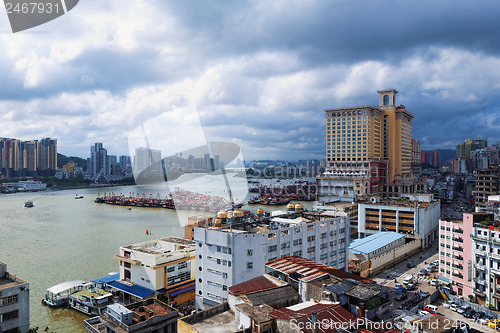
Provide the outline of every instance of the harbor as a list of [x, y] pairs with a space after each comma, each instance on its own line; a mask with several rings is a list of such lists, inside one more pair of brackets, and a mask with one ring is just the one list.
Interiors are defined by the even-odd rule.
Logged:
[[199, 193], [179, 188], [177, 188], [167, 196], [163, 198], [158, 192], [156, 196], [143, 194], [138, 194], [130, 192], [129, 195], [110, 193], [100, 196], [99, 193], [95, 201], [97, 203], [102, 203], [110, 205], [132, 207], [161, 208], [181, 210], [198, 211], [215, 213], [223, 209], [231, 208], [231, 203], [223, 197], [212, 195]]
[[[90, 281], [118, 270], [119, 262], [112, 258], [118, 253], [120, 246], [170, 236], [183, 237], [188, 217], [198, 215], [199, 211], [160, 209], [138, 207], [128, 210], [120, 206], [95, 204], [94, 199], [102, 192], [102, 188], [79, 189], [78, 195], [84, 197], [75, 201], [75, 192], [71, 190], [15, 193], [2, 196], [0, 203], [0, 231], [11, 236], [1, 239], [0, 252], [5, 255], [1, 258], [9, 264], [9, 271], [28, 280], [30, 287], [30, 315], [32, 327], [39, 327], [41, 332], [48, 326], [50, 332], [66, 332], [85, 333], [83, 322], [89, 316], [68, 307], [51, 308], [42, 305], [41, 301], [49, 288], [65, 281]], [[179, 181], [184, 189], [194, 192], [198, 191], [214, 196], [226, 196], [225, 187], [214, 177], [200, 178], [193, 180], [188, 177], [182, 177]], [[159, 193], [164, 199], [170, 193], [169, 189], [163, 184], [149, 187], [129, 186], [112, 188], [118, 193], [132, 193], [148, 196], [152, 193]], [[246, 178], [230, 178], [231, 188], [238, 198], [243, 198], [247, 190]], [[260, 206], [253, 205], [242, 208], [255, 213]], [[33, 202], [34, 208], [25, 208], [24, 203], [29, 200]], [[274, 207], [278, 209], [287, 209], [285, 205]], [[305, 208], [310, 208], [310, 203], [304, 202]], [[145, 233], [147, 228], [153, 236]]]

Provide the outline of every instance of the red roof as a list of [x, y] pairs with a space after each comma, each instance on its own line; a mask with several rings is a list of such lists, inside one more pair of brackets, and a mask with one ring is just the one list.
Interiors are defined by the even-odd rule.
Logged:
[[[357, 318], [350, 313], [339, 304], [323, 304], [319, 303], [296, 311], [286, 308], [276, 310], [268, 314], [278, 319], [290, 321], [290, 320], [295, 319], [297, 324], [301, 327], [303, 332], [308, 333], [312, 332], [311, 328], [312, 318], [311, 314], [314, 312], [317, 313], [317, 322], [340, 323], [350, 323], [348, 322], [356, 323]], [[317, 333], [337, 332], [339, 328], [332, 324], [327, 325], [318, 325]]]
[[257, 277], [235, 285], [234, 285], [228, 289], [232, 294], [236, 296], [253, 292], [265, 290], [277, 287], [277, 284], [272, 281], [264, 276], [262, 275]]
[[273, 269], [286, 274], [298, 273], [302, 276], [298, 279], [307, 282], [328, 274], [343, 279], [350, 279], [364, 283], [369, 283], [373, 282], [372, 280], [341, 270], [335, 268], [315, 261], [298, 256], [291, 256], [287, 257], [282, 257], [266, 263], [266, 267]]

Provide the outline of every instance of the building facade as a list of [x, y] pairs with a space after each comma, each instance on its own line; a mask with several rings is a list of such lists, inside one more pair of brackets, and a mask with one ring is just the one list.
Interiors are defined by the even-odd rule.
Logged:
[[0, 174], [2, 178], [33, 176], [53, 176], [57, 170], [57, 139], [46, 138], [41, 140], [22, 141], [15, 139], [5, 138], [0, 138]]
[[471, 295], [474, 288], [473, 253], [473, 245], [470, 236], [473, 232], [472, 214], [464, 214], [462, 221], [458, 220], [440, 220], [439, 241], [439, 278], [443, 283], [448, 285], [459, 295]]
[[397, 183], [402, 179], [413, 179], [413, 169], [417, 170], [415, 161], [419, 160], [416, 143], [412, 142], [412, 120], [414, 116], [401, 105], [396, 107], [396, 89], [378, 91], [379, 95], [379, 105], [333, 109], [326, 110], [326, 172], [317, 177], [318, 189], [318, 200], [326, 201], [351, 200], [355, 198], [357, 194], [369, 194], [383, 192], [382, 184], [390, 184]]
[[6, 263], [0, 262], [0, 331], [4, 333], [23, 333], [28, 332], [29, 328], [29, 283], [8, 272]]
[[375, 202], [358, 203], [358, 228], [360, 238], [380, 231], [391, 231], [405, 234], [410, 238], [420, 238], [422, 241], [422, 248], [428, 248], [438, 236], [438, 230], [440, 214], [440, 202], [436, 200], [429, 202], [422, 201], [396, 200], [383, 200], [379, 201], [375, 200]]
[[475, 187], [474, 198], [476, 206], [483, 206], [486, 202], [488, 200], [488, 196], [492, 195], [496, 195], [500, 193], [500, 168], [498, 165], [487, 169], [479, 169], [475, 171]]
[[193, 241], [175, 237], [153, 240], [120, 247], [120, 254], [113, 257], [120, 261], [120, 280], [110, 283], [109, 287], [115, 288], [120, 299], [124, 304], [156, 296], [168, 303], [174, 303], [181, 304], [190, 300], [194, 299], [195, 272], [194, 261], [195, 249]]
[[227, 288], [265, 273], [264, 266], [267, 262], [283, 256], [301, 256], [343, 270], [347, 270], [347, 261], [349, 238], [349, 218], [344, 213], [338, 213], [338, 217], [333, 217], [317, 212], [306, 212], [288, 213], [282, 212], [281, 216], [267, 217], [250, 217], [246, 220], [242, 219], [240, 223], [235, 222], [228, 226], [220, 226], [220, 221], [216, 221], [216, 226], [208, 226], [194, 227], [194, 239], [197, 244], [196, 249], [196, 272], [197, 276], [196, 291], [196, 309], [203, 309], [226, 301], [228, 296]]

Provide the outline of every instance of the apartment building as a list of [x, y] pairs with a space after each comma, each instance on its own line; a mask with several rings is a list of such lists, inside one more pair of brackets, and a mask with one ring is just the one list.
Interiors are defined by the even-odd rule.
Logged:
[[442, 283], [447, 285], [459, 295], [471, 295], [474, 288], [474, 278], [473, 263], [474, 259], [472, 239], [469, 237], [473, 232], [472, 214], [464, 214], [463, 220], [439, 220], [439, 279]]
[[487, 169], [479, 169], [475, 171], [475, 188], [474, 197], [475, 203], [477, 207], [484, 206], [487, 200], [489, 195], [496, 195], [500, 193], [500, 166], [494, 166]]
[[6, 263], [0, 262], [0, 332], [7, 333], [26, 333], [29, 329], [29, 283], [8, 272]]
[[228, 287], [256, 277], [265, 273], [264, 265], [268, 262], [284, 256], [299, 256], [343, 270], [347, 270], [347, 261], [349, 238], [349, 218], [345, 213], [335, 212], [286, 212], [273, 212], [272, 216], [254, 216], [248, 215], [230, 219], [216, 219], [215, 224], [195, 227], [194, 232], [194, 239], [196, 243], [196, 305], [197, 309], [203, 309], [226, 301], [228, 296]]
[[477, 302], [482, 305], [490, 305], [499, 310], [500, 305], [500, 221], [493, 221], [493, 214], [483, 213], [464, 213], [464, 224], [467, 218], [468, 223], [472, 224], [473, 230], [471, 235], [472, 241], [474, 280], [474, 285], [473, 294]]
[[391, 231], [406, 234], [408, 238], [421, 238], [423, 248], [428, 248], [438, 236], [438, 230], [440, 214], [440, 201], [429, 199], [429, 201], [422, 201], [403, 199], [394, 200], [390, 199], [384, 200], [373, 198], [373, 202], [363, 202], [358, 204], [358, 227], [360, 238], [373, 233], [381, 231]]
[[143, 242], [120, 247], [120, 254], [113, 257], [120, 262], [120, 279], [109, 284], [118, 296], [121, 302], [126, 304], [139, 301], [157, 296], [161, 300], [171, 304], [175, 303], [180, 304], [194, 299], [195, 279], [195, 268], [194, 264], [195, 248], [195, 242], [177, 237], [170, 237], [161, 239]]

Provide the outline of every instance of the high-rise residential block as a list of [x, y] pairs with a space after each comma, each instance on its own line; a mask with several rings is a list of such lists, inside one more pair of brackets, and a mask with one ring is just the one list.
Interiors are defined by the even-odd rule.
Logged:
[[57, 139], [46, 138], [41, 140], [23, 141], [7, 138], [0, 138], [0, 173], [3, 178], [33, 176], [53, 176], [57, 169]]

